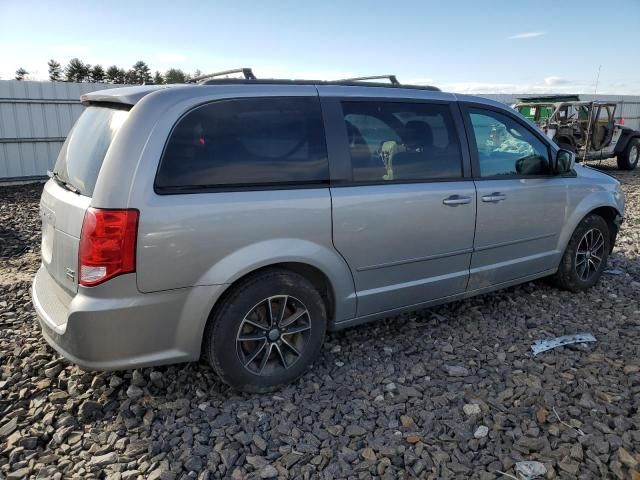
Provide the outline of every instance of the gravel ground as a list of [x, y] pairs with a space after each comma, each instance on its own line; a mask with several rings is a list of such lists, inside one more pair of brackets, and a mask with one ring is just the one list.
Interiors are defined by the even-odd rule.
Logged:
[[[624, 173], [610, 170], [623, 182], [628, 202], [626, 221], [608, 265], [615, 273], [605, 275], [597, 286], [583, 295], [558, 291], [541, 281], [329, 335], [320, 360], [299, 382], [270, 395], [242, 395], [226, 389], [206, 365], [191, 364], [115, 373], [85, 372], [61, 359], [42, 339], [29, 296], [30, 280], [39, 263], [39, 225], [37, 206], [41, 186], [3, 187], [0, 192], [0, 479], [39, 478], [179, 479], [184, 478], [504, 478], [500, 472], [515, 475], [515, 461], [536, 460], [545, 464], [548, 478], [640, 478], [640, 172]], [[533, 357], [529, 349], [536, 338], [591, 331], [598, 342], [561, 348]]]

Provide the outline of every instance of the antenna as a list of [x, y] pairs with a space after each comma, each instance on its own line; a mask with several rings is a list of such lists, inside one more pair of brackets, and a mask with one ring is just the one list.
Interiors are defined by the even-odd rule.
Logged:
[[[590, 146], [591, 140], [591, 128], [593, 121], [593, 115], [594, 105], [592, 101], [590, 110], [586, 136], [587, 136], [586, 143], [584, 149], [583, 157], [582, 162], [585, 163], [586, 159], [587, 152]], [[598, 70], [596, 79], [594, 92], [594, 96], [596, 95], [598, 86], [601, 69], [601, 65], [600, 63]]]

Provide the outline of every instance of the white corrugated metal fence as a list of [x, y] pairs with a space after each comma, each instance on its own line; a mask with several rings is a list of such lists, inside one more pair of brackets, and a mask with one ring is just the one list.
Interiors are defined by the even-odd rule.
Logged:
[[46, 172], [53, 167], [65, 137], [84, 108], [78, 101], [83, 93], [117, 86], [106, 84], [27, 81], [7, 80], [0, 82], [0, 181], [15, 180], [46, 176]]

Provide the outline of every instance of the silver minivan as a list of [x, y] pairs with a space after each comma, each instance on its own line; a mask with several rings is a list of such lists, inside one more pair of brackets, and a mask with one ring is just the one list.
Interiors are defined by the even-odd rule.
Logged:
[[574, 165], [574, 154], [560, 149], [514, 110], [488, 99], [444, 93], [433, 87], [373, 84], [359, 81], [329, 82], [211, 78], [191, 85], [125, 87], [90, 93], [80, 98], [86, 107], [66, 141], [41, 197], [42, 265], [33, 282], [33, 300], [46, 340], [65, 357], [86, 369], [121, 369], [197, 360], [203, 355], [224, 382], [243, 390], [264, 391], [298, 378], [320, 352], [325, 332], [550, 276], [561, 287], [575, 292], [591, 287], [601, 276], [623, 217], [624, 197], [618, 181], [587, 166]]

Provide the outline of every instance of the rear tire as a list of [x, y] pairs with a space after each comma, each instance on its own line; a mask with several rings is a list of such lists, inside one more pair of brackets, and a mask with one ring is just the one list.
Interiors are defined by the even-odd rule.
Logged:
[[584, 218], [576, 228], [565, 250], [557, 272], [553, 278], [556, 285], [561, 288], [575, 292], [583, 291], [593, 286], [600, 278], [605, 268], [610, 248], [610, 236], [607, 222], [599, 215], [591, 214]]
[[295, 380], [303, 374], [320, 352], [326, 329], [326, 307], [319, 293], [307, 279], [298, 274], [284, 270], [268, 270], [248, 277], [237, 284], [214, 310], [205, 329], [203, 351], [204, 356], [223, 382], [237, 389], [250, 392], [267, 392]]
[[624, 151], [617, 155], [617, 160], [618, 168], [622, 170], [632, 170], [636, 168], [639, 162], [640, 156], [640, 138], [631, 138]]

